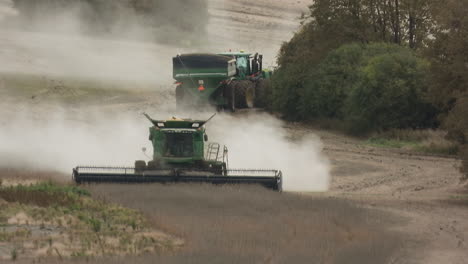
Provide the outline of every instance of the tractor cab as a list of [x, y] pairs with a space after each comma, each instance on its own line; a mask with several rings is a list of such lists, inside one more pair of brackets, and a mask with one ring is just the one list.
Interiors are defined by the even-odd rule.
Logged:
[[244, 79], [248, 76], [256, 75], [262, 73], [263, 63], [263, 55], [257, 54], [245, 53], [242, 51], [238, 52], [229, 52], [217, 54], [220, 55], [231, 57], [236, 60], [237, 70], [237, 74], [240, 79]]

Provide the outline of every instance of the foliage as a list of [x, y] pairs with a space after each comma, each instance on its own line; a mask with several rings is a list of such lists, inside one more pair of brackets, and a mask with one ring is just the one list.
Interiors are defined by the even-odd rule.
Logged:
[[[343, 118], [343, 104], [355, 82], [362, 76], [354, 69], [367, 61], [367, 57], [372, 57], [374, 51], [378, 54], [398, 49], [396, 45], [400, 45], [415, 49], [421, 49], [429, 39], [429, 32], [432, 27], [432, 9], [438, 5], [436, 0], [359, 0], [355, 1], [339, 0], [316, 0], [310, 7], [310, 14], [303, 17], [303, 26], [289, 42], [283, 44], [280, 50], [278, 58], [278, 68], [273, 80], [273, 91], [270, 100], [270, 109], [280, 112], [288, 119], [299, 120], [314, 117]], [[372, 43], [383, 43], [397, 44], [393, 46], [377, 45], [371, 44], [368, 50], [361, 48]], [[353, 46], [341, 47], [350, 43], [358, 43]], [[382, 66], [376, 62], [375, 67]], [[342, 51], [336, 53], [337, 49]]]
[[352, 88], [346, 102], [345, 109], [345, 118], [350, 124], [352, 130], [356, 132], [364, 132], [378, 130], [384, 130], [392, 128], [411, 128], [426, 127], [430, 126], [434, 116], [434, 112], [431, 106], [425, 99], [425, 94], [427, 70], [427, 63], [423, 60], [416, 57], [408, 50], [401, 48], [398, 52], [379, 55], [370, 58], [359, 70], [359, 77]]
[[462, 146], [462, 150], [460, 154], [462, 161], [462, 172], [468, 180], [468, 90], [465, 94], [457, 98], [454, 108], [450, 111], [445, 121], [444, 125], [449, 131], [449, 136], [450, 138], [458, 141]]
[[466, 74], [468, 62], [468, 54], [465, 49], [468, 45], [468, 18], [466, 15], [468, 12], [468, 0], [448, 0], [444, 8], [437, 11], [435, 17], [437, 27], [434, 28], [433, 39], [424, 54], [431, 60], [432, 69], [431, 82], [431, 92], [433, 96], [433, 100], [441, 109], [446, 115], [454, 107], [458, 98], [468, 91], [468, 75]]
[[428, 41], [430, 30], [433, 26], [432, 10], [438, 8], [438, 1], [432, 0], [358, 0], [354, 1], [344, 0], [316, 0], [309, 8], [309, 14], [303, 18], [303, 27], [294, 36], [291, 40], [283, 45], [279, 53], [278, 64], [281, 67], [303, 62], [308, 65], [316, 65], [331, 51], [346, 43], [358, 42], [365, 44], [373, 42], [384, 42], [405, 45], [415, 49], [423, 46]]
[[406, 50], [394, 45], [379, 43], [369, 45], [355, 44], [345, 45], [333, 51], [316, 67], [311, 67], [306, 81], [304, 85], [304, 92], [301, 103], [302, 117], [308, 118], [313, 117], [322, 117], [343, 119], [344, 115], [344, 111], [343, 107], [347, 98], [356, 84], [360, 79], [360, 69], [368, 64], [369, 60], [375, 56], [389, 53], [406, 52]]
[[[270, 100], [270, 109], [282, 113], [285, 118], [299, 120], [314, 118], [348, 119], [353, 124], [361, 123], [363, 130], [393, 128], [434, 126], [442, 122], [451, 137], [461, 142], [466, 141], [465, 127], [460, 127], [468, 115], [460, 114], [460, 99], [467, 95], [468, 79], [466, 73], [468, 62], [468, 55], [465, 51], [468, 44], [468, 0], [437, 1], [433, 0], [316, 0], [310, 7], [309, 14], [303, 16], [302, 27], [289, 42], [283, 44], [278, 57], [278, 68], [273, 80], [273, 90]], [[388, 53], [380, 52], [373, 54], [370, 50], [374, 49], [378, 42], [391, 43], [416, 50], [416, 55], [394, 46]], [[429, 63], [418, 58], [419, 54], [423, 56]], [[350, 46], [342, 46], [350, 43], [358, 43]], [[359, 48], [369, 45], [371, 49]], [[374, 100], [372, 96], [377, 96], [380, 100]], [[433, 117], [440, 114], [438, 121]], [[385, 50], [390, 46], [381, 45]], [[434, 106], [429, 106], [428, 101]]]
[[468, 91], [463, 95], [459, 96], [456, 101], [455, 105], [448, 115], [445, 119], [444, 125], [449, 131], [449, 137], [457, 141], [461, 144], [468, 144]]
[[[273, 75], [271, 85], [271, 94], [268, 99], [269, 103], [268, 108], [274, 111], [281, 112], [287, 119], [299, 119], [299, 103], [303, 90], [303, 82], [307, 75], [307, 71], [302, 67], [298, 65], [285, 68], [278, 71]], [[301, 70], [302, 74], [297, 73]]]
[[440, 119], [443, 123], [443, 127], [449, 131], [449, 137], [459, 142], [464, 150], [460, 154], [463, 161], [463, 168], [464, 172], [468, 177], [468, 77], [467, 73], [468, 67], [468, 54], [465, 49], [468, 45], [468, 10], [468, 0], [449, 0], [444, 2], [444, 8], [437, 9], [434, 13], [435, 26], [432, 33], [433, 38], [425, 51], [425, 55], [430, 59], [431, 65], [431, 80], [430, 91], [432, 102], [437, 105], [441, 112]]
[[[359, 44], [344, 45], [333, 51], [316, 66], [305, 67], [298, 65], [284, 67], [274, 76], [272, 100], [273, 109], [282, 112], [287, 118], [296, 120], [328, 118], [348, 121], [349, 127], [355, 132], [364, 132], [381, 129], [414, 127], [426, 127], [432, 125], [434, 110], [425, 99], [428, 63], [414, 54], [410, 49], [392, 44], [374, 43], [369, 45]], [[302, 76], [296, 79], [297, 75]]]

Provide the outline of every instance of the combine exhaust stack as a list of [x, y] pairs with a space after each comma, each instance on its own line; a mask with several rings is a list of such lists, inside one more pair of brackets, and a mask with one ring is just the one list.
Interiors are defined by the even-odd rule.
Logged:
[[227, 170], [220, 173], [219, 171], [207, 169], [191, 170], [193, 169], [157, 169], [139, 172], [132, 167], [80, 167], [73, 168], [73, 178], [75, 182], [80, 183], [105, 182], [126, 183], [203, 183], [218, 184], [222, 185], [227, 184], [255, 184], [264, 186], [264, 187], [282, 192], [282, 172], [275, 170]]

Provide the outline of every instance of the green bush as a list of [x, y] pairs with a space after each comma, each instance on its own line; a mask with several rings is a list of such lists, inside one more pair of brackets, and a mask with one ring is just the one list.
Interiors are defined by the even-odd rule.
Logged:
[[428, 69], [429, 65], [426, 61], [416, 56], [412, 50], [394, 44], [374, 43], [369, 45], [357, 44], [350, 44], [344, 45], [329, 53], [323, 61], [317, 65], [291, 64], [279, 69], [273, 80], [273, 87], [272, 100], [273, 110], [281, 112], [286, 118], [298, 120], [315, 119], [332, 119], [345, 121], [352, 132], [361, 133], [392, 128], [418, 128], [432, 126], [434, 122], [436, 111], [426, 100], [426, 93]]
[[349, 123], [354, 132], [364, 132], [394, 128], [417, 128], [430, 126], [434, 119], [435, 115], [435, 111], [431, 105], [427, 102], [426, 97], [425, 90], [427, 86], [426, 79], [428, 71], [428, 64], [423, 60], [418, 58], [405, 48], [401, 48], [398, 52], [379, 55], [370, 58], [359, 70], [359, 77], [354, 84], [348, 97], [345, 103], [346, 114], [345, 118]]
[[461, 144], [468, 144], [468, 90], [465, 93], [459, 96], [454, 105], [454, 106], [447, 116], [444, 123], [444, 127], [449, 131], [449, 137], [454, 140], [455, 140]]
[[367, 45], [357, 44], [352, 44], [344, 45], [335, 50], [331, 51], [325, 59], [316, 67], [310, 67], [310, 71], [304, 86], [304, 95], [302, 99], [300, 108], [302, 112], [301, 116], [308, 118], [315, 118], [319, 117], [324, 118], [343, 119], [346, 110], [344, 108], [345, 102], [356, 84], [361, 79], [360, 72], [361, 67], [365, 66], [371, 58], [377, 55], [392, 53], [398, 52], [405, 49], [398, 46], [381, 43]]
[[462, 150], [460, 152], [460, 156], [462, 160], [462, 172], [468, 180], [468, 91], [463, 92], [465, 93], [460, 93], [455, 103], [453, 108], [448, 114], [443, 125], [449, 131], [448, 136], [449, 138], [458, 142], [462, 146]]
[[296, 72], [301, 70], [300, 66], [295, 67], [289, 67], [276, 72], [272, 77], [271, 86], [271, 93], [268, 99], [267, 105], [268, 104], [267, 108], [271, 110], [279, 112], [283, 114], [285, 118], [292, 120], [302, 119], [300, 116], [300, 107], [299, 103], [301, 99], [303, 92], [303, 81], [304, 77], [299, 77]]

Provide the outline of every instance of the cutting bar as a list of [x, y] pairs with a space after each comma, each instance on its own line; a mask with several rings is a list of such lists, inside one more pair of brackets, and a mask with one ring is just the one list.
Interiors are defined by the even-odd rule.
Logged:
[[79, 166], [73, 169], [73, 180], [78, 183], [106, 182], [125, 183], [200, 183], [223, 184], [258, 184], [277, 191], [282, 191], [282, 172], [278, 170], [263, 170], [241, 169], [218, 170], [210, 169], [156, 169], [139, 171], [133, 167], [105, 167], [83, 166]]

